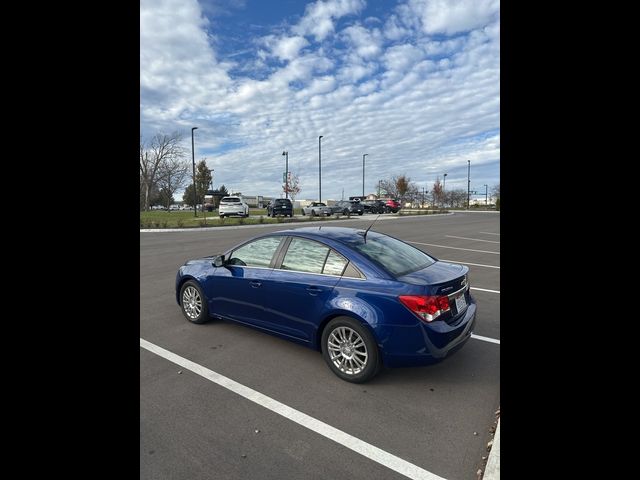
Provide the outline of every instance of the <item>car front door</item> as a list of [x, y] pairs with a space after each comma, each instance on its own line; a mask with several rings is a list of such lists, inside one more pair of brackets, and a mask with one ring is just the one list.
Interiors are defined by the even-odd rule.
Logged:
[[209, 309], [212, 314], [221, 316], [245, 323], [249, 323], [259, 326], [265, 326], [264, 293], [264, 283], [272, 273], [272, 262], [281, 242], [286, 237], [280, 236], [274, 236], [255, 240], [241, 246], [233, 251], [226, 260], [224, 267], [218, 267], [207, 293], [209, 300]]
[[266, 314], [274, 329], [288, 336], [308, 342], [312, 339], [319, 323], [323, 317], [328, 302], [347, 262], [344, 258], [322, 243], [302, 238], [292, 237], [279, 267], [274, 269], [268, 279], [264, 282], [265, 304]]

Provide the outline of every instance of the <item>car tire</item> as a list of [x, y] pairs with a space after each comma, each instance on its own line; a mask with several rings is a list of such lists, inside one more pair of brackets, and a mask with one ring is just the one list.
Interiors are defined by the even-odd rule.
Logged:
[[198, 283], [192, 280], [189, 280], [183, 284], [180, 291], [180, 306], [184, 316], [192, 323], [201, 324], [207, 322], [209, 319], [207, 302]]
[[302, 212], [302, 216], [306, 216], [306, 214], [303, 208]]
[[363, 212], [359, 211], [361, 212], [358, 212], [358, 215], [361, 215], [359, 216], [363, 215]]
[[344, 215], [348, 215], [349, 213], [350, 212], [346, 209], [344, 209], [342, 213]]
[[219, 215], [220, 219], [222, 219], [226, 216], [223, 214], [221, 214]]
[[353, 318], [342, 316], [329, 321], [322, 334], [321, 344], [323, 357], [331, 370], [340, 378], [351, 383], [362, 383], [368, 381], [378, 373], [382, 365], [379, 351], [373, 334], [364, 326]]

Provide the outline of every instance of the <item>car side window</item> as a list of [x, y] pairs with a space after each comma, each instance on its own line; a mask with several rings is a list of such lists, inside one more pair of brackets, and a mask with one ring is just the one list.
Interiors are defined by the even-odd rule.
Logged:
[[259, 267], [269, 267], [272, 259], [283, 237], [268, 237], [253, 241], [233, 251], [228, 260], [228, 264], [233, 265], [237, 265]]
[[335, 252], [331, 251], [328, 256], [323, 269], [323, 273], [329, 275], [335, 275], [340, 276], [343, 272], [347, 263], [347, 261], [341, 256]]
[[328, 247], [317, 242], [298, 238], [293, 238], [284, 257], [281, 268], [285, 270], [291, 270], [311, 273], [333, 275], [340, 276], [344, 270], [347, 262], [343, 257], [332, 250]]

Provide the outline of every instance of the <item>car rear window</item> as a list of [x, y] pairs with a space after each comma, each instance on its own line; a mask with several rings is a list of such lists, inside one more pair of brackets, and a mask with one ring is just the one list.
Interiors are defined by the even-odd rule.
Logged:
[[236, 197], [225, 197], [223, 198], [222, 198], [221, 202], [228, 203], [241, 203], [240, 198]]
[[275, 202], [276, 205], [284, 205], [282, 204], [290, 205], [291, 203], [291, 201], [287, 199], [276, 199]]
[[396, 277], [402, 276], [412, 272], [420, 270], [436, 262], [436, 260], [422, 251], [395, 238], [384, 235], [373, 235], [369, 234], [364, 244], [364, 239], [360, 242], [351, 243], [351, 247], [371, 260], [379, 264], [386, 270]]

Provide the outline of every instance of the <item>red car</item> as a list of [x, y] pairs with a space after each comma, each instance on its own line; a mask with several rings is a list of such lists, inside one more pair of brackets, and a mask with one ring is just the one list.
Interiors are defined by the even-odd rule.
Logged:
[[386, 205], [389, 211], [393, 212], [391, 213], [396, 213], [401, 209], [401, 205], [398, 201], [391, 199], [386, 202]]

